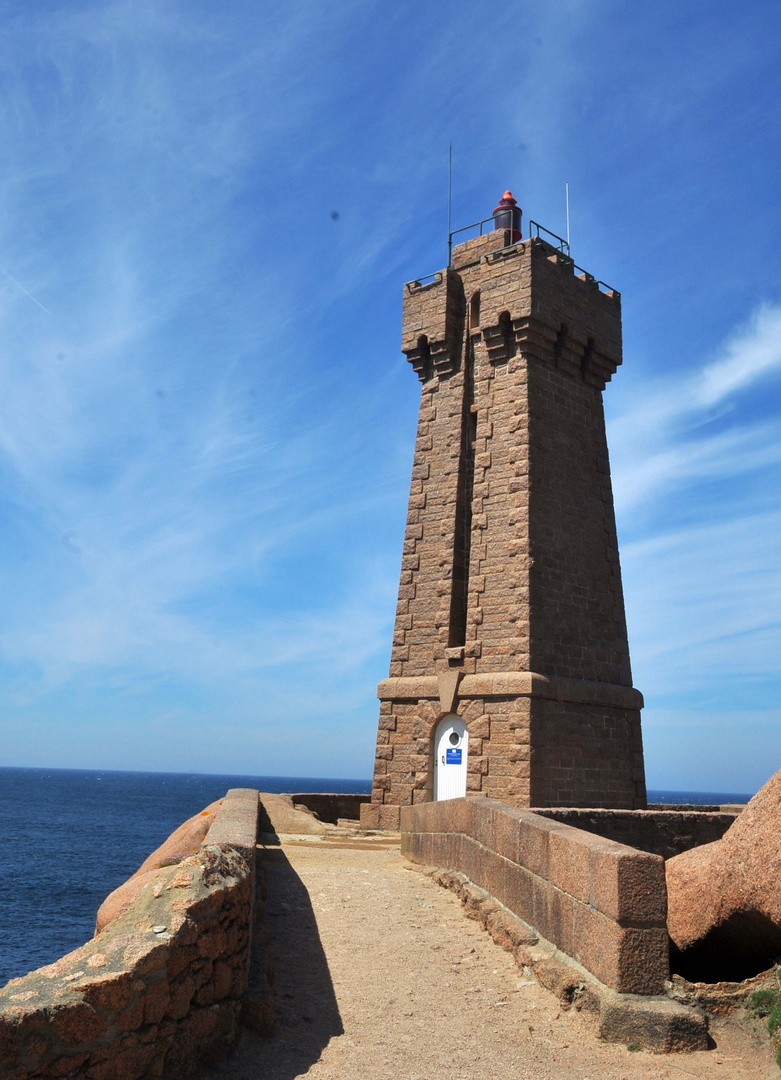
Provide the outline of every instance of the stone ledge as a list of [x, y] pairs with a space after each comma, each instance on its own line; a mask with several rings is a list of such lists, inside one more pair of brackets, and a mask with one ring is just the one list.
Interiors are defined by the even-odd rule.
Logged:
[[403, 677], [387, 678], [378, 683], [377, 696], [380, 700], [400, 700], [435, 699], [439, 698], [439, 683], [436, 676], [426, 676], [424, 677]]
[[600, 999], [599, 1016], [599, 1036], [609, 1042], [633, 1043], [658, 1052], [664, 1053], [709, 1049], [707, 1018], [696, 1010], [666, 997], [650, 998], [640, 998], [629, 995], [615, 995], [606, 989]]
[[207, 841], [210, 845], [217, 844], [225, 844], [239, 851], [252, 868], [254, 865], [258, 825], [259, 795], [258, 790], [234, 788], [227, 792], [211, 826], [207, 834]]
[[[529, 671], [464, 674], [457, 691], [457, 698], [528, 697], [542, 697], [557, 700], [635, 710], [642, 709], [644, 704], [642, 693], [634, 688], [605, 683], [559, 677], [548, 677]], [[378, 684], [377, 695], [380, 700], [411, 700], [422, 699], [435, 700], [440, 697], [439, 681], [437, 675], [427, 676], [386, 678]]]
[[557, 997], [565, 1009], [574, 1008], [599, 1013], [599, 1036], [607, 1041], [634, 1045], [661, 1053], [708, 1049], [708, 1020], [699, 1010], [682, 1004], [665, 995], [646, 996], [617, 993], [598, 981], [591, 973], [558, 949], [462, 873], [412, 863], [414, 868], [455, 893], [461, 901], [466, 915], [478, 921], [500, 947], [512, 953], [519, 967], [530, 969], [541, 985]]

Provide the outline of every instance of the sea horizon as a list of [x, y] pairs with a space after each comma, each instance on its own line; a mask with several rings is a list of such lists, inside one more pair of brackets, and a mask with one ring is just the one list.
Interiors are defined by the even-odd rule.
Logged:
[[[292, 789], [310, 792], [325, 790], [335, 793], [370, 794], [372, 783], [371, 778], [351, 777], [314, 777], [245, 773], [215, 773], [189, 770], [177, 771], [150, 769], [84, 768], [52, 766], [32, 766], [0, 765], [0, 781], [4, 772], [53, 773], [172, 777], [199, 779], [269, 780], [273, 782], [275, 792], [281, 793], [285, 790], [278, 786], [281, 782], [289, 783]], [[693, 804], [736, 803], [748, 801], [755, 793], [718, 791], [694, 789], [681, 790], [647, 788], [647, 798], [649, 802], [665, 802], [681, 804], [688, 801]], [[338, 786], [325, 789], [313, 785], [333, 784]], [[263, 790], [257, 784], [247, 785]]]
[[[177, 772], [13, 766], [0, 766], [0, 813], [7, 825], [0, 833], [0, 863], [5, 870], [0, 877], [0, 984], [51, 962], [84, 944], [92, 936], [97, 909], [108, 894], [135, 872], [140, 864], [183, 822], [220, 797], [231, 787], [251, 787], [272, 792], [328, 792], [370, 794], [371, 780], [358, 778], [271, 776], [252, 774]], [[649, 789], [648, 802], [703, 804], [741, 803], [752, 797], [746, 793]]]

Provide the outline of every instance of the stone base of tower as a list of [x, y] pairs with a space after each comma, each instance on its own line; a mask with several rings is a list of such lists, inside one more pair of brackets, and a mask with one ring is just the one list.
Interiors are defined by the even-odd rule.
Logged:
[[640, 711], [607, 705], [589, 704], [540, 698], [531, 700], [530, 742], [533, 749], [530, 772], [529, 807], [597, 807], [609, 809], [645, 809], [647, 805], [640, 720]]
[[580, 680], [549, 678], [530, 672], [500, 672], [463, 676], [455, 694], [445, 675], [384, 680], [377, 689], [381, 701], [372, 800], [361, 807], [361, 821], [367, 828], [398, 828], [400, 807], [433, 800], [434, 736], [438, 721], [448, 714], [464, 719], [468, 733], [466, 795], [489, 797], [519, 807], [585, 807], [615, 809], [645, 809], [646, 801], [640, 721], [642, 695], [633, 688]]

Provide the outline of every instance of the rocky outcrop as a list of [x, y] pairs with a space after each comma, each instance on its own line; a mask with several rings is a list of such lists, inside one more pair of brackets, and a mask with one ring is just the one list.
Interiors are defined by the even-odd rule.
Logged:
[[754, 797], [721, 840], [684, 852], [666, 863], [668, 899], [668, 928], [672, 941], [679, 952], [675, 965], [686, 977], [702, 980], [747, 978], [768, 967], [781, 952], [781, 774], [779, 770]]
[[260, 796], [262, 809], [259, 832], [274, 835], [319, 835], [330, 831], [329, 826], [320, 821], [317, 815], [302, 804], [295, 804], [290, 795], [262, 792]]
[[178, 828], [144, 861], [136, 872], [106, 898], [97, 913], [95, 935], [99, 933], [115, 919], [122, 915], [147, 884], [154, 879], [157, 870], [180, 863], [184, 859], [198, 852], [202, 846], [223, 800], [221, 799], [211, 804], [198, 814], [189, 819]]
[[223, 797], [217, 800], [179, 826], [141, 865], [136, 873], [141, 874], [153, 869], [172, 865], [197, 852], [202, 845], [224, 801]]

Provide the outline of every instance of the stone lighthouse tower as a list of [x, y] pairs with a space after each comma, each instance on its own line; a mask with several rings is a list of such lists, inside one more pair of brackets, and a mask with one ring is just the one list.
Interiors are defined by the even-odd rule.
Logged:
[[564, 244], [521, 235], [521, 212], [507, 191], [481, 234], [454, 247], [449, 268], [404, 286], [402, 348], [421, 382], [421, 399], [389, 678], [379, 684], [380, 711], [372, 799], [362, 810], [365, 824], [397, 829], [400, 805], [470, 794], [487, 796], [520, 806], [646, 807], [640, 716], [642, 697], [632, 683], [601, 391], [622, 361], [620, 295], [575, 266]]

